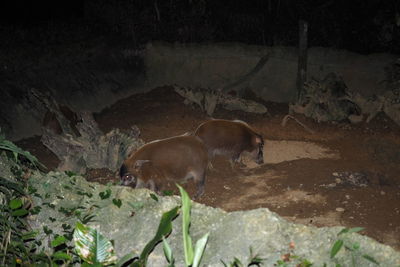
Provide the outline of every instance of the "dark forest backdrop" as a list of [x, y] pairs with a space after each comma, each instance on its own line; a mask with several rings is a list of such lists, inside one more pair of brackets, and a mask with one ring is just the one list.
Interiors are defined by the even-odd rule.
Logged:
[[296, 46], [298, 41], [298, 20], [303, 19], [309, 22], [309, 46], [320, 46], [344, 49], [365, 54], [379, 52], [400, 53], [400, 1], [392, 0], [355, 0], [351, 1], [339, 0], [256, 0], [252, 1], [212, 0], [126, 0], [122, 1], [104, 0], [66, 1], [19, 1], [2, 2], [1, 13], [1, 46], [15, 46], [21, 44], [52, 44], [74, 42], [101, 36], [112, 42], [122, 43], [139, 46], [151, 40], [162, 40], [172, 42], [242, 42], [247, 44]]

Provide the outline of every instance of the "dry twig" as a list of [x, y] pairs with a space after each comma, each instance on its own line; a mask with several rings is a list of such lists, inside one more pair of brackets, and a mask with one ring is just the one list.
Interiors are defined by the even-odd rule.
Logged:
[[298, 124], [302, 126], [305, 130], [312, 134], [315, 134], [315, 131], [314, 131], [301, 122], [296, 118], [291, 115], [287, 114], [289, 115], [286, 115], [283, 119], [281, 124], [283, 128], [284, 127], [285, 127], [288, 120], [291, 119], [295, 120]]

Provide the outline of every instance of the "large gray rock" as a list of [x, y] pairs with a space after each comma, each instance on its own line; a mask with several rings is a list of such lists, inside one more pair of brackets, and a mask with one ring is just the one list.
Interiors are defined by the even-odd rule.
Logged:
[[[155, 234], [162, 214], [180, 204], [180, 198], [176, 196], [159, 197], [158, 202], [149, 196], [151, 192], [146, 189], [132, 189], [128, 187], [102, 185], [88, 182], [80, 176], [69, 177], [63, 173], [51, 172], [46, 175], [35, 173], [30, 179], [30, 184], [38, 189], [34, 201], [35, 205], [42, 205], [42, 211], [30, 218], [30, 225], [41, 232], [44, 225], [60, 235], [63, 231], [62, 224], [69, 224], [74, 226], [77, 219], [75, 215], [68, 215], [66, 211], [74, 212], [78, 211], [81, 217], [90, 214], [95, 216], [88, 225], [95, 227], [107, 238], [114, 240], [115, 248], [118, 258], [132, 251], [139, 253], [145, 245]], [[325, 263], [329, 266], [335, 266], [335, 261], [330, 259], [330, 251], [333, 244], [337, 239], [337, 234], [342, 227], [324, 228], [316, 228], [288, 222], [266, 208], [240, 212], [226, 212], [222, 210], [205, 206], [197, 203], [193, 203], [192, 212], [192, 222], [190, 230], [194, 242], [206, 233], [210, 233], [202, 263], [207, 266], [222, 266], [221, 261], [230, 262], [236, 257], [246, 264], [249, 259], [249, 248], [253, 247], [253, 252], [265, 259], [265, 266], [272, 266], [286, 254], [295, 255], [308, 260], [316, 266], [321, 266]], [[372, 239], [355, 233], [342, 236], [347, 244], [359, 243], [362, 254], [367, 254], [374, 257], [382, 266], [398, 266], [400, 262], [400, 254], [388, 246], [377, 243]], [[168, 239], [176, 259], [176, 266], [184, 266], [181, 220], [181, 215], [173, 221], [173, 230]], [[148, 266], [166, 266], [167, 263], [162, 252], [162, 246], [158, 245], [150, 255]], [[343, 266], [351, 266], [351, 254], [343, 248], [336, 257]], [[374, 266], [374, 264], [358, 255], [356, 258], [358, 266]], [[102, 200], [99, 193], [111, 189], [111, 197]], [[114, 198], [123, 200], [120, 209], [112, 203]], [[299, 260], [292, 260], [287, 266], [296, 266]], [[41, 233], [41, 237], [46, 238], [45, 234]]]

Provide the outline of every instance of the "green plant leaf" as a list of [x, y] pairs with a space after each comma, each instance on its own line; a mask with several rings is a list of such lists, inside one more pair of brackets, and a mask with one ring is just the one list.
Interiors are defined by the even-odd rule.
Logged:
[[175, 260], [170, 246], [166, 239], [164, 237], [163, 239], [163, 251], [166, 258], [169, 264], [168, 263], [168, 267], [173, 267], [174, 265]]
[[342, 247], [344, 242], [342, 242], [344, 241], [339, 239], [339, 240], [336, 241], [333, 246], [330, 253], [330, 257], [333, 258], [334, 258], [337, 253], [339, 252]]
[[13, 210], [20, 208], [23, 204], [22, 200], [19, 198], [15, 199], [12, 199], [9, 203], [9, 207]]
[[49, 235], [53, 233], [53, 230], [52, 230], [45, 225], [44, 227], [43, 225], [43, 230], [46, 235]]
[[352, 248], [353, 250], [357, 250], [360, 249], [360, 244], [357, 242], [356, 242], [352, 244]]
[[86, 215], [81, 218], [80, 219], [81, 223], [86, 224], [92, 221], [94, 220], [92, 220], [95, 216], [96, 218], [96, 215], [88, 214]]
[[377, 265], [380, 265], [379, 262], [375, 260], [372, 256], [365, 254], [363, 255], [362, 256], [362, 257], [371, 262]]
[[65, 173], [68, 177], [72, 177], [78, 175], [72, 171], [67, 171], [69, 170], [65, 171]]
[[341, 230], [337, 235], [338, 236], [343, 234], [348, 233], [349, 229], [350, 228], [345, 228]]
[[353, 227], [355, 228], [350, 228], [348, 232], [348, 233], [352, 233], [361, 231], [365, 229], [364, 227]]
[[194, 257], [192, 267], [198, 267], [201, 261], [202, 256], [206, 246], [208, 239], [209, 233], [207, 233], [201, 238], [197, 241], [195, 246], [194, 253]]
[[86, 262], [83, 262], [81, 265], [81, 267], [103, 267], [104, 265], [100, 263], [96, 263], [90, 264]]
[[25, 195], [25, 193], [24, 189], [20, 184], [12, 182], [4, 178], [0, 177], [0, 186], [4, 186], [6, 188], [10, 190], [16, 191], [17, 193], [21, 195]]
[[53, 240], [51, 241], [51, 245], [52, 247], [56, 247], [62, 244], [65, 244], [67, 240], [64, 236], [58, 236]]
[[122, 200], [120, 199], [115, 199], [115, 197], [112, 201], [114, 205], [116, 205], [119, 209], [122, 205]]
[[31, 154], [29, 153], [31, 152], [25, 151], [23, 150], [10, 141], [7, 140], [3, 138], [1, 139], [0, 140], [0, 149], [6, 150], [12, 152], [16, 161], [18, 160], [18, 155], [22, 155], [24, 157], [29, 161], [36, 167], [40, 167], [44, 169], [46, 169], [46, 167], [38, 161], [36, 157]]
[[138, 257], [134, 252], [130, 252], [132, 253], [129, 253], [124, 256], [120, 259], [118, 261], [115, 265], [114, 267], [120, 267], [124, 266], [125, 263], [133, 259], [138, 258]]
[[37, 236], [38, 232], [36, 231], [32, 231], [22, 234], [21, 238], [22, 238], [23, 241], [33, 239]]
[[152, 199], [158, 202], [158, 198], [155, 194], [151, 193], [150, 196]]
[[172, 196], [173, 195], [173, 191], [169, 190], [165, 190], [161, 192], [166, 196]]
[[181, 195], [182, 207], [182, 223], [183, 239], [184, 247], [185, 261], [187, 266], [191, 266], [193, 262], [194, 255], [193, 246], [190, 234], [189, 233], [190, 221], [191, 203], [191, 199], [190, 199], [188, 194], [187, 193], [181, 186], [177, 184], [177, 186], [179, 189]]
[[39, 214], [42, 208], [41, 206], [37, 206], [33, 207], [31, 210], [30, 208], [30, 212], [32, 215]]
[[58, 260], [65, 260], [69, 261], [73, 259], [72, 258], [71, 255], [70, 255], [66, 253], [61, 251], [58, 251], [56, 252], [52, 255], [53, 259]]
[[104, 200], [105, 199], [109, 198], [111, 195], [111, 191], [112, 193], [111, 189], [106, 189], [108, 190], [99, 193], [100, 198]]
[[112, 243], [103, 236], [95, 229], [84, 225], [77, 221], [73, 236], [76, 252], [83, 260], [91, 264], [100, 263], [104, 265], [114, 264], [117, 260]]
[[362, 227], [356, 227], [352, 228], [345, 228], [343, 229], [337, 234], [338, 236], [343, 234], [357, 232], [364, 230], [364, 228]]
[[171, 210], [163, 214], [158, 227], [156, 234], [151, 241], [149, 241], [145, 247], [140, 255], [139, 260], [139, 261], [134, 263], [134, 266], [146, 266], [147, 260], [149, 255], [156, 245], [162, 240], [164, 236], [168, 236], [172, 230], [172, 221], [174, 220], [178, 213], [179, 207], [176, 207]]
[[15, 217], [19, 217], [24, 216], [29, 213], [28, 210], [24, 209], [19, 209], [14, 211], [10, 214]]

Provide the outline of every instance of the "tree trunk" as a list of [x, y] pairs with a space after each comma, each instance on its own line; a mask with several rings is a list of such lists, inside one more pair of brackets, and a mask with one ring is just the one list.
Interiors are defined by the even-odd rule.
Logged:
[[307, 41], [308, 33], [308, 24], [306, 21], [300, 20], [299, 23], [299, 52], [298, 63], [297, 84], [297, 92], [298, 90], [297, 101], [299, 103], [301, 103], [303, 96], [303, 88], [305, 81], [306, 83], [307, 75], [307, 45], [308, 39]]

